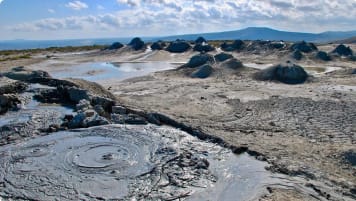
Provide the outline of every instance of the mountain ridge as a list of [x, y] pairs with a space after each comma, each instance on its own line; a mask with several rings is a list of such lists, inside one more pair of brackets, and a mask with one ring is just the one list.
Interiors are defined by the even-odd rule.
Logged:
[[328, 42], [345, 39], [351, 37], [356, 36], [356, 31], [330, 31], [319, 33], [306, 33], [300, 32], [282, 31], [266, 27], [248, 27], [248, 28], [237, 30], [232, 31], [216, 32], [208, 33], [192, 34], [174, 35], [170, 36], [158, 37], [160, 40], [164, 40], [169, 41], [179, 39], [190, 40], [194, 40], [198, 37], [201, 36], [209, 40], [233, 40], [237, 39], [246, 40], [281, 40], [294, 42], [297, 41], [320, 42]]

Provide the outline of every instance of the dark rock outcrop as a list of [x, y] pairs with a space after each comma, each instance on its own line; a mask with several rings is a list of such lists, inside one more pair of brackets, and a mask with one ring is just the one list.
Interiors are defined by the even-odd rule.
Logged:
[[111, 117], [113, 122], [119, 124], [128, 124], [143, 125], [147, 124], [147, 123], [146, 119], [139, 115], [135, 114], [112, 114], [112, 116]]
[[343, 157], [347, 163], [348, 163], [352, 166], [356, 166], [356, 151], [348, 151], [344, 153], [343, 156]]
[[191, 74], [191, 77], [194, 78], [199, 78], [203, 79], [208, 77], [212, 74], [214, 70], [213, 69], [210, 65], [207, 64], [207, 65], [202, 66]]
[[197, 44], [207, 43], [205, 42], [207, 42], [205, 38], [201, 36], [199, 37], [195, 40], [196, 45]]
[[294, 59], [299, 61], [300, 60], [303, 58], [303, 55], [301, 51], [300, 50], [296, 50], [292, 53], [291, 57]]
[[281, 49], [285, 47], [285, 43], [281, 42], [271, 42], [270, 44], [269, 42], [269, 47], [273, 49]]
[[302, 42], [298, 42], [294, 43], [291, 47], [291, 50], [295, 51], [298, 50], [305, 53], [310, 53], [310, 52], [318, 50], [316, 46], [312, 43], [308, 43], [304, 41], [300, 41]]
[[326, 52], [322, 51], [318, 51], [317, 55], [316, 53], [316, 58], [324, 61], [331, 61], [331, 58]]
[[174, 53], [181, 53], [185, 52], [191, 48], [190, 44], [188, 42], [180, 40], [176, 40], [178, 41], [171, 42], [167, 48], [165, 49], [168, 51]]
[[236, 40], [231, 44], [229, 44], [225, 42], [221, 45], [221, 49], [225, 51], [237, 51], [243, 49], [245, 44], [244, 43], [242, 40]]
[[196, 55], [192, 57], [191, 58], [188, 63], [183, 66], [185, 67], [194, 68], [200, 66], [201, 66], [208, 63], [213, 63], [214, 61], [214, 59], [212, 55], [208, 54], [200, 54]]
[[72, 102], [79, 103], [79, 101], [85, 99], [85, 100], [89, 100], [89, 95], [87, 90], [78, 88], [76, 87], [70, 87], [66, 89], [66, 90], [68, 94], [69, 98]]
[[196, 44], [193, 49], [195, 51], [203, 52], [207, 52], [214, 51], [215, 49], [215, 48], [208, 44]]
[[107, 119], [99, 115], [96, 111], [90, 109], [83, 112], [80, 112], [74, 116], [72, 120], [68, 123], [68, 127], [73, 129], [74, 128], [83, 128], [97, 126], [102, 125], [106, 125], [110, 123]]
[[299, 84], [303, 83], [307, 80], [308, 76], [306, 72], [302, 67], [292, 63], [288, 62], [287, 63], [274, 66], [260, 71], [254, 74], [255, 79], [264, 81], [267, 80], [274, 80], [282, 82], [288, 84]]
[[26, 90], [28, 86], [26, 83], [19, 81], [14, 81], [5, 77], [1, 77], [3, 78], [0, 78], [0, 95], [3, 94], [18, 93], [22, 92]]
[[110, 50], [116, 50], [121, 48], [125, 46], [119, 42], [114, 42], [114, 43], [105, 49]]
[[152, 50], [162, 50], [163, 48], [162, 44], [158, 42], [155, 42], [150, 46]]
[[215, 60], [218, 62], [222, 62], [232, 58], [234, 57], [230, 54], [225, 53], [221, 52], [223, 53], [220, 53], [214, 56]]
[[353, 54], [353, 52], [351, 48], [349, 47], [344, 46], [346, 45], [341, 44], [337, 46], [332, 52], [332, 53], [337, 54], [340, 56], [352, 56]]
[[225, 67], [236, 70], [237, 69], [242, 68], [243, 66], [242, 62], [235, 58], [232, 58], [228, 60], [223, 62], [221, 65], [223, 67]]
[[351, 74], [356, 74], [356, 69], [352, 69], [351, 72]]
[[145, 47], [145, 43], [140, 39], [142, 38], [135, 37], [135, 39], [134, 37], [128, 45], [129, 46], [133, 49], [137, 51], [138, 50], [144, 49]]
[[18, 109], [18, 104], [21, 104], [21, 102], [18, 97], [14, 94], [4, 94], [0, 95], [0, 114], [6, 113], [9, 110], [13, 110]]
[[28, 82], [32, 82], [37, 79], [47, 78], [51, 78], [51, 77], [47, 72], [39, 70], [34, 70], [26, 69], [25, 67], [21, 66], [20, 67], [16, 67], [14, 68], [9, 72], [3, 73], [3, 76], [7, 77], [11, 79], [16, 80]]

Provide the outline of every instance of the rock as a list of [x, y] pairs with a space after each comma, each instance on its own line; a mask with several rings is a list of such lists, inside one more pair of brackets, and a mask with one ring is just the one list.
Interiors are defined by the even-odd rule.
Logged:
[[77, 128], [84, 127], [83, 122], [86, 117], [86, 114], [83, 112], [81, 112], [79, 113], [73, 117], [73, 119], [68, 123], [68, 127], [72, 129], [75, 128]]
[[130, 115], [125, 115], [124, 118], [125, 123], [128, 124], [143, 125], [147, 124], [147, 121], [142, 117], [138, 115], [134, 114], [128, 114]]
[[91, 108], [90, 102], [88, 100], [84, 99], [82, 99], [82, 101], [81, 99], [77, 105], [76, 103], [76, 111], [83, 111], [87, 110]]
[[344, 46], [346, 45], [341, 44], [339, 45], [331, 52], [337, 54], [341, 56], [352, 56], [353, 54], [353, 52], [351, 48], [349, 47]]
[[191, 75], [192, 78], [199, 78], [203, 79], [208, 77], [213, 73], [213, 69], [210, 65], [206, 64], [208, 65], [201, 66], [198, 70], [194, 71]]
[[220, 53], [214, 56], [215, 60], [219, 62], [222, 62], [229, 59], [233, 58], [233, 56], [231, 54], [223, 53], [224, 52]]
[[69, 99], [67, 91], [62, 87], [58, 87], [57, 89], [41, 89], [36, 92], [34, 96], [34, 99], [40, 102], [45, 103], [49, 103], [68, 104], [72, 104], [73, 102]]
[[225, 51], [235, 51], [243, 49], [244, 45], [244, 42], [241, 40], [235, 40], [232, 44], [228, 44], [224, 42], [221, 46], [221, 49]]
[[269, 47], [273, 49], [281, 49], [285, 47], [285, 43], [283, 42], [271, 42], [270, 44], [269, 42]]
[[208, 52], [213, 51], [216, 49], [210, 45], [206, 44], [196, 44], [193, 49], [195, 51], [204, 52]]
[[159, 116], [158, 116], [154, 113], [148, 113], [146, 119], [147, 117], [147, 120], [148, 122], [154, 124], [159, 125], [163, 124], [160, 122]]
[[352, 61], [356, 61], [356, 55], [351, 55], [353, 56], [349, 56], [349, 60]]
[[173, 53], [181, 53], [185, 52], [191, 48], [191, 47], [189, 43], [185, 41], [177, 40], [178, 41], [171, 42], [167, 48], [166, 50]]
[[254, 77], [258, 80], [275, 80], [288, 84], [298, 84], [303, 83], [307, 80], [308, 76], [308, 75], [302, 67], [295, 64], [293, 64], [289, 62], [285, 63], [287, 64], [281, 64], [262, 70], [259, 72], [255, 73]]
[[91, 105], [98, 105], [102, 106], [102, 107], [106, 112], [110, 113], [112, 112], [112, 108], [115, 104], [115, 101], [109, 98], [102, 97], [98, 96], [93, 96], [95, 97], [92, 97], [91, 101]]
[[106, 111], [104, 109], [101, 105], [96, 105], [95, 104], [94, 109], [100, 116], [105, 116], [106, 115]]
[[205, 43], [207, 42], [205, 38], [200, 36], [201, 37], [198, 37], [195, 41], [196, 44], [200, 44]]
[[69, 97], [70, 101], [72, 101], [76, 103], [80, 103], [78, 102], [83, 99], [88, 100], [90, 100], [88, 91], [86, 90], [75, 87], [69, 87], [67, 90]]
[[291, 47], [291, 50], [295, 51], [298, 50], [305, 53], [310, 53], [310, 52], [318, 50], [316, 46], [312, 43], [308, 43], [304, 41], [300, 41], [302, 42], [298, 42], [294, 43]]
[[291, 58], [292, 57], [294, 59], [299, 61], [300, 60], [303, 58], [303, 55], [301, 51], [299, 50], [295, 50], [292, 54]]
[[199, 55], [195, 55], [192, 57], [191, 58], [187, 64], [184, 65], [187, 67], [194, 68], [200, 66], [201, 66], [207, 63], [213, 63], [214, 61], [214, 60], [213, 56], [212, 56], [208, 54], [197, 54]]
[[87, 110], [83, 112], [80, 112], [76, 115], [73, 118], [68, 124], [68, 127], [72, 129], [75, 128], [82, 128], [102, 125], [106, 125], [110, 123], [106, 118], [102, 117], [97, 113], [93, 110]]
[[235, 58], [231, 58], [233, 59], [230, 59], [222, 63], [221, 66], [224, 67], [230, 68], [235, 70], [239, 68], [242, 68], [243, 66], [242, 62]]
[[95, 126], [106, 125], [110, 124], [110, 123], [107, 119], [103, 117], [98, 115], [99, 114], [95, 114], [94, 116], [87, 118], [83, 121], [83, 122], [86, 128], [87, 127], [91, 127]]
[[144, 48], [145, 47], [145, 43], [140, 39], [142, 38], [135, 37], [135, 39], [134, 37], [128, 45], [129, 46], [135, 50], [138, 51], [136, 50], [140, 50]]
[[112, 106], [112, 113], [117, 114], [126, 114], [127, 112], [126, 108], [121, 106]]
[[29, 70], [22, 66], [18, 67], [13, 68], [10, 72], [8, 72], [4, 73], [3, 75], [11, 79], [28, 82], [30, 82], [35, 79], [46, 78], [51, 78], [51, 77], [47, 72], [39, 70], [35, 71]]
[[123, 124], [125, 123], [124, 116], [125, 115], [119, 114], [113, 114], [115, 113], [111, 114], [111, 121], [115, 124]]
[[354, 151], [348, 151], [342, 154], [344, 155], [342, 156], [346, 162], [353, 166], [356, 166], [356, 152]]
[[28, 86], [26, 83], [20, 81], [16, 81], [9, 79], [5, 77], [1, 77], [0, 80], [0, 94], [20, 93], [26, 90]]
[[158, 42], [155, 42], [150, 46], [152, 50], [162, 50], [163, 49], [162, 45]]
[[112, 50], [116, 50], [121, 48], [125, 46], [119, 42], [115, 42], [107, 48], [105, 49]]
[[316, 53], [316, 58], [324, 61], [331, 61], [331, 58], [326, 52], [322, 51], [318, 51], [317, 55]]
[[0, 95], [0, 114], [6, 113], [9, 110], [13, 110], [18, 109], [18, 105], [22, 103], [21, 102], [18, 97], [14, 94], [4, 94]]
[[139, 125], [143, 125], [147, 124], [147, 123], [146, 119], [138, 115], [134, 114], [112, 114], [111, 117], [113, 122], [119, 124], [130, 124]]

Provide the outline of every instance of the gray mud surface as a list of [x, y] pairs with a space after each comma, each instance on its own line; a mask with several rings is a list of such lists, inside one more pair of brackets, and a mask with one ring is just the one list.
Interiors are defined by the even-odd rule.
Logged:
[[179, 130], [164, 126], [160, 127], [152, 125], [141, 126], [110, 125], [83, 129], [60, 132], [0, 148], [0, 196], [6, 199], [27, 200], [100, 200], [116, 199], [129, 200], [174, 200], [182, 198], [189, 200], [200, 200], [208, 198], [214, 200], [250, 200], [266, 193], [266, 186], [273, 186], [300, 190], [313, 194], [313, 192], [302, 185], [304, 181], [297, 178], [289, 178], [280, 174], [273, 174], [264, 169], [267, 163], [256, 160], [245, 154], [237, 156], [227, 149], [214, 144], [201, 141]]
[[[168, 127], [146, 126], [126, 126], [112, 125], [108, 126], [61, 132], [38, 138], [14, 145], [5, 146], [0, 149], [1, 161], [0, 182], [1, 196], [5, 198], [38, 200], [115, 199], [137, 199], [154, 200], [158, 199], [169, 200], [176, 198], [182, 198], [192, 194], [198, 193], [193, 200], [198, 200], [200, 193], [208, 197], [211, 193], [206, 188], [213, 187], [217, 180], [221, 188], [213, 190], [216, 197], [221, 198], [228, 196], [232, 198], [237, 194], [241, 199], [255, 196], [257, 192], [264, 191], [264, 185], [273, 181], [277, 183], [278, 179], [273, 179], [271, 174], [264, 170], [264, 163], [255, 161], [247, 156], [235, 157], [230, 151], [215, 145], [199, 141], [185, 133]], [[240, 185], [244, 187], [236, 192], [236, 184], [231, 184], [235, 179], [239, 179], [238, 175], [245, 177]], [[252, 174], [249, 165], [260, 171], [257, 175]], [[210, 163], [219, 176], [223, 176], [227, 179], [217, 177], [210, 168]]]

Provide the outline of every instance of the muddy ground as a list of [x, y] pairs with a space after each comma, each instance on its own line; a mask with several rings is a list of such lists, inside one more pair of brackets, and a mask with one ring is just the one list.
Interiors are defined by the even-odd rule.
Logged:
[[[299, 176], [318, 183], [309, 187], [319, 194], [319, 198], [290, 189], [269, 189], [270, 193], [259, 200], [295, 200], [334, 199], [330, 194], [331, 190], [347, 199], [355, 199], [356, 183], [356, 170], [349, 153], [356, 153], [356, 79], [354, 74], [346, 73], [345, 69], [356, 68], [355, 62], [344, 59], [338, 59], [328, 62], [308, 58], [297, 62], [315, 75], [305, 83], [298, 85], [288, 85], [276, 82], [255, 81], [251, 75], [259, 70], [251, 68], [243, 68], [236, 70], [217, 69], [211, 77], [204, 79], [195, 79], [191, 78], [180, 71], [172, 70], [155, 73], [147, 76], [120, 81], [106, 80], [98, 82], [115, 95], [120, 103], [131, 108], [145, 111], [162, 113], [177, 121], [198, 129], [203, 132], [221, 138], [228, 144], [248, 149], [250, 153], [258, 155], [259, 159], [268, 161], [272, 166], [270, 170], [294, 176]], [[79, 54], [57, 54], [50, 58], [43, 54], [31, 59], [0, 63], [2, 70], [21, 65], [37, 70], [41, 69], [49, 72], [67, 68], [78, 64], [92, 62], [140, 62], [163, 61], [174, 63], [186, 63], [191, 56], [198, 53], [191, 51], [180, 54], [171, 54], [165, 51], [153, 52], [149, 51], [133, 52], [120, 50], [107, 52], [95, 51]], [[271, 51], [255, 53], [245, 52], [234, 52], [233, 56], [246, 64], [251, 63], [259, 65], [266, 65], [278, 63], [289, 58], [287, 51]], [[320, 45], [319, 50], [331, 51], [336, 45]], [[322, 73], [328, 67], [339, 67], [338, 72]], [[219, 50], [210, 54], [217, 54]]]

